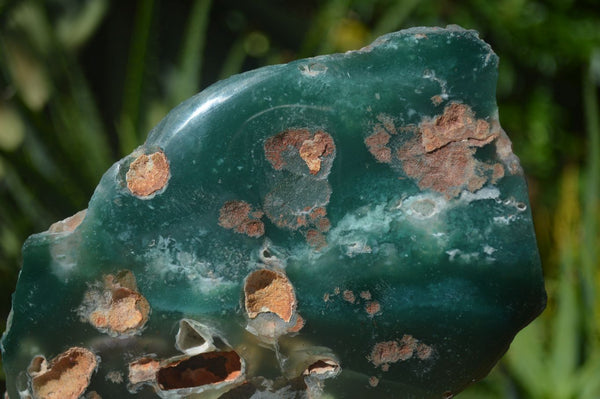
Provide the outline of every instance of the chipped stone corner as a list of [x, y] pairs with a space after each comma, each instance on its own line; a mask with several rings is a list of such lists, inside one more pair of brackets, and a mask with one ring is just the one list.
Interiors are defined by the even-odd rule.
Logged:
[[70, 233], [76, 230], [78, 226], [82, 223], [87, 213], [87, 209], [78, 212], [73, 215], [62, 220], [54, 223], [49, 227], [48, 232], [53, 234], [62, 233]]

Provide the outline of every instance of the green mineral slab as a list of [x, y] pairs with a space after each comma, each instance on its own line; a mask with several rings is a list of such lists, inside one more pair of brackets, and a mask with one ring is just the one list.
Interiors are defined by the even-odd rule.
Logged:
[[506, 351], [516, 333], [543, 311], [546, 297], [524, 175], [500, 122], [495, 98], [498, 58], [476, 32], [452, 26], [443, 28], [415, 28], [385, 35], [363, 49], [262, 68], [223, 80], [176, 107], [149, 134], [147, 141], [104, 173], [87, 209], [29, 238], [23, 246], [23, 263], [2, 348], [9, 399], [142, 398], [450, 398], [486, 375]]

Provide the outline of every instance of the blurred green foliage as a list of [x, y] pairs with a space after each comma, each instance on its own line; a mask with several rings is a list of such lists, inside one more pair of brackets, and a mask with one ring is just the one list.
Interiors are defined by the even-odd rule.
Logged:
[[461, 398], [541, 398], [574, 399], [600, 398], [600, 233], [600, 129], [598, 96], [600, 81], [600, 4], [595, 0], [468, 0], [464, 1], [376, 0], [280, 1], [272, 0], [202, 0], [186, 1], [144, 0], [125, 2], [102, 0], [0, 0], [0, 331], [7, 316], [20, 262], [20, 245], [29, 234], [45, 230], [53, 222], [84, 208], [101, 176], [110, 165], [142, 142], [150, 129], [175, 105], [217, 80], [248, 69], [314, 55], [359, 48], [384, 33], [413, 26], [458, 24], [478, 31], [501, 57], [498, 96], [501, 120], [528, 175], [535, 221], [549, 295], [549, 306], [543, 315], [518, 335], [507, 355], [488, 377], [462, 394]]

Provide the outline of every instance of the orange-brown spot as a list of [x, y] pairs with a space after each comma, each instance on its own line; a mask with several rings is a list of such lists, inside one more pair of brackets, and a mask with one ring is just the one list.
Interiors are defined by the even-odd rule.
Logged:
[[77, 399], [84, 393], [88, 386], [92, 375], [97, 365], [97, 360], [95, 355], [87, 349], [79, 347], [73, 347], [62, 353], [53, 359], [47, 364], [45, 360], [35, 366], [35, 372], [30, 366], [30, 371], [33, 394], [36, 399]]
[[344, 290], [343, 293], [343, 299], [348, 302], [350, 303], [354, 303], [355, 301], [355, 297], [354, 293], [350, 290]]
[[168, 181], [170, 176], [168, 160], [163, 152], [156, 152], [149, 155], [143, 154], [138, 157], [132, 162], [126, 175], [127, 187], [135, 196], [146, 197], [164, 188]]
[[296, 129], [292, 130], [288, 130], [271, 137], [265, 141], [264, 148], [266, 158], [276, 170], [282, 170], [286, 163], [283, 156], [284, 152], [288, 151], [299, 150], [303, 142], [309, 139], [311, 135], [309, 131], [305, 129]]
[[311, 229], [306, 232], [306, 238], [309, 245], [314, 248], [318, 250], [319, 250], [327, 246], [327, 242], [325, 237], [322, 233], [317, 230], [313, 229]]
[[91, 324], [100, 329], [106, 328], [117, 333], [124, 333], [130, 330], [138, 328], [143, 322], [149, 311], [149, 305], [145, 299], [138, 293], [125, 289], [121, 289], [126, 296], [112, 301], [107, 309], [98, 309], [90, 314], [90, 320]]
[[290, 129], [271, 137], [265, 141], [264, 148], [266, 158], [276, 170], [281, 170], [285, 168], [290, 159], [298, 156], [304, 161], [308, 168], [311, 175], [317, 175], [322, 168], [322, 162], [328, 157], [334, 153], [335, 147], [333, 139], [328, 133], [321, 131], [312, 134], [306, 129]]
[[247, 314], [251, 318], [255, 318], [261, 313], [270, 312], [275, 314], [286, 322], [290, 321], [296, 307], [296, 299], [294, 289], [288, 278], [282, 273], [264, 269], [252, 272], [246, 279], [244, 288], [245, 298], [245, 306]]
[[370, 291], [366, 290], [367, 291], [361, 291], [360, 294], [359, 294], [362, 299], [366, 300], [370, 300], [372, 299], [372, 295], [371, 295]]
[[316, 222], [316, 226], [319, 231], [322, 232], [326, 232], [330, 230], [331, 226], [331, 224], [328, 218], [321, 218]]
[[251, 205], [244, 201], [235, 200], [237, 201], [226, 201], [220, 210], [219, 221], [219, 225], [227, 229], [233, 229], [236, 233], [245, 234], [251, 237], [261, 237], [264, 233], [264, 223], [258, 219], [264, 215], [261, 211], [252, 211]]
[[377, 377], [373, 376], [372, 375], [369, 379], [369, 385], [372, 387], [376, 387], [379, 383], [379, 379]]
[[133, 385], [146, 382], [153, 382], [156, 378], [156, 374], [160, 367], [160, 363], [158, 360], [151, 358], [142, 358], [130, 363], [129, 364], [129, 375], [128, 373], [129, 382]]
[[418, 184], [421, 189], [429, 188], [452, 197], [457, 196], [463, 189], [468, 187], [472, 192], [481, 188], [485, 182], [478, 173], [478, 162], [473, 156], [476, 150], [461, 143], [450, 143], [432, 153], [425, 153], [417, 138], [408, 142], [398, 150], [397, 156], [402, 162], [405, 173], [410, 177], [416, 179]]
[[150, 311], [150, 306], [147, 300], [138, 292], [134, 275], [129, 271], [121, 271], [116, 276], [110, 275], [105, 276], [104, 289], [100, 290], [95, 288], [87, 292], [83, 302], [82, 309], [83, 316], [95, 327], [112, 335], [118, 335], [138, 332], [147, 322]]
[[236, 352], [232, 351], [228, 352], [209, 352], [173, 361], [166, 364], [161, 367], [156, 374], [157, 383], [161, 390], [169, 390], [189, 388], [237, 380], [242, 372], [242, 360]]
[[416, 351], [418, 358], [422, 360], [426, 360], [430, 358], [433, 353], [433, 349], [429, 346], [425, 344], [421, 343], [418, 343], [416, 347]]
[[370, 315], [375, 315], [375, 314], [380, 312], [381, 311], [381, 307], [379, 303], [380, 302], [374, 301], [370, 301], [372, 302], [368, 302], [365, 307], [366, 312]]
[[370, 355], [369, 359], [376, 367], [381, 366], [383, 371], [387, 371], [390, 363], [395, 363], [399, 361], [405, 361], [412, 358], [415, 353], [420, 360], [426, 360], [430, 358], [433, 352], [432, 348], [416, 339], [413, 336], [405, 334], [399, 341], [390, 341], [378, 343], [374, 346]]
[[384, 364], [394, 363], [400, 360], [400, 354], [401, 348], [397, 341], [387, 341], [375, 344], [371, 352], [370, 357], [370, 361], [377, 367]]
[[307, 220], [306, 216], [302, 215], [297, 217], [297, 225], [301, 227], [307, 225]]
[[438, 95], [435, 95], [430, 98], [430, 99], [433, 104], [437, 106], [438, 105], [440, 105], [443, 101], [443, 100], [442, 96]]
[[311, 174], [315, 175], [320, 171], [322, 158], [332, 154], [333, 153], [334, 145], [332, 137], [324, 132], [318, 131], [320, 132], [315, 133], [314, 138], [310, 140], [305, 140], [299, 150], [300, 155], [307, 165]]
[[365, 139], [365, 143], [369, 151], [375, 158], [378, 162], [385, 163], [390, 163], [392, 158], [392, 154], [391, 150], [387, 145], [389, 142], [391, 137], [386, 131], [381, 130], [369, 136]]
[[311, 211], [309, 216], [312, 221], [315, 221], [326, 216], [327, 213], [325, 208], [323, 207], [319, 207], [315, 208]]
[[422, 143], [426, 152], [430, 152], [440, 148], [452, 142], [458, 142], [467, 141], [470, 146], [482, 146], [489, 143], [497, 137], [497, 133], [493, 133], [490, 129], [489, 123], [482, 119], [477, 120], [473, 112], [470, 107], [464, 104], [456, 103], [452, 103], [445, 108], [443, 114], [431, 120], [424, 121], [420, 124], [422, 135]]
[[446, 107], [443, 114], [431, 119], [426, 119], [420, 124], [419, 129], [413, 132], [413, 137], [400, 146], [394, 155], [402, 162], [402, 166], [407, 176], [416, 180], [421, 189], [431, 189], [444, 194], [448, 197], [455, 197], [463, 190], [475, 191], [481, 188], [488, 180], [489, 170], [493, 171], [491, 181], [495, 182], [494, 173], [497, 177], [501, 172], [499, 168], [477, 160], [474, 156], [477, 147], [481, 147], [501, 137], [495, 123], [492, 129], [489, 123], [482, 119], [477, 120], [471, 108], [464, 104], [452, 103]]
[[497, 163], [493, 165], [492, 179], [492, 183], [495, 183], [505, 175], [505, 171], [503, 165], [499, 163]]
[[59, 221], [51, 225], [48, 230], [51, 233], [71, 232], [75, 230], [81, 223], [85, 217], [87, 210], [82, 210], [71, 216], [61, 221]]

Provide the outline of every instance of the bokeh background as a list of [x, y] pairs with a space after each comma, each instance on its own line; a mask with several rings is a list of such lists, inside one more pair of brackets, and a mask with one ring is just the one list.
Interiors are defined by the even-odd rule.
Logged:
[[[598, 255], [600, 215], [600, 108], [598, 102], [600, 79], [600, 1], [594, 0], [373, 0], [284, 1], [280, 0], [111, 1], [107, 0], [0, 1], [0, 330], [4, 329], [20, 264], [22, 243], [28, 235], [48, 229], [50, 224], [85, 208], [102, 174], [111, 164], [142, 143], [150, 129], [175, 105], [216, 81], [242, 71], [304, 57], [361, 48], [381, 34], [413, 26], [458, 24], [478, 31], [501, 58], [497, 92], [501, 123], [512, 139], [515, 153], [519, 156], [528, 177], [533, 212], [549, 297], [548, 310], [518, 336], [506, 356], [486, 379], [461, 394], [459, 398], [495, 398], [600, 399], [600, 263]], [[0, 393], [3, 389], [4, 377], [0, 371]]]

